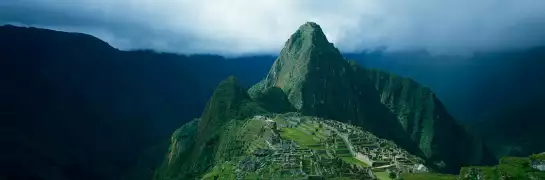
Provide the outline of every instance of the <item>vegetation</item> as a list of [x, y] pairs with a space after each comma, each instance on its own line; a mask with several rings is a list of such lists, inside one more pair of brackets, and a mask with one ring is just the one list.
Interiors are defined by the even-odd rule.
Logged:
[[531, 160], [538, 160], [545, 161], [545, 153], [541, 153], [539, 154], [534, 154], [529, 157]]
[[[289, 101], [285, 93], [280, 88], [276, 87], [270, 87], [259, 93], [253, 93], [255, 94], [252, 98], [256, 101], [265, 109], [270, 112], [275, 113], [283, 113], [288, 112], [295, 111], [295, 109]], [[250, 89], [249, 92], [251, 92]]]
[[320, 144], [318, 143], [320, 142], [314, 139], [315, 137], [303, 132], [299, 129], [295, 128], [283, 128], [281, 132], [281, 137], [295, 141], [299, 145], [311, 148], [320, 148], [312, 145]]
[[381, 171], [383, 172], [374, 172], [375, 176], [380, 180], [391, 180], [394, 178], [391, 178], [389, 173], [385, 171]]
[[362, 166], [363, 167], [369, 167], [369, 165], [353, 157], [341, 157], [342, 160], [348, 163]]
[[[401, 172], [413, 172], [415, 165], [427, 164], [423, 171], [428, 171], [428, 167], [440, 171], [450, 171], [465, 163], [480, 162], [483, 151], [482, 144], [471, 137], [449, 115], [441, 103], [430, 90], [409, 79], [373, 70], [364, 69], [347, 62], [333, 45], [329, 43], [318, 24], [308, 22], [301, 26], [286, 43], [267, 78], [248, 90], [239, 86], [234, 77], [230, 77], [220, 83], [210, 99], [199, 121], [183, 129], [193, 133], [185, 133], [193, 139], [189, 140], [176, 131], [166, 162], [158, 171], [155, 179], [238, 178], [294, 179], [319, 176], [324, 178], [371, 179], [372, 169], [376, 170], [381, 179], [394, 178]], [[428, 178], [450, 179], [452, 175], [430, 174], [406, 174], [402, 177], [409, 179]], [[356, 156], [352, 140], [369, 145], [367, 150], [358, 144], [359, 151], [371, 154]], [[495, 169], [480, 168], [486, 177], [494, 175]], [[334, 119], [338, 121], [323, 120], [319, 124], [317, 118]], [[300, 113], [272, 114], [296, 111]], [[516, 175], [520, 172], [504, 171]], [[445, 168], [436, 164], [447, 164]], [[369, 158], [372, 153], [373, 163]]]
[[[254, 99], [274, 99], [273, 104], [280, 104], [279, 109], [285, 109], [284, 92], [288, 102], [292, 104], [295, 109], [305, 115], [328, 118], [360, 126], [380, 137], [392, 140], [410, 152], [424, 157], [429, 160], [428, 165], [434, 169], [446, 172], [457, 172], [462, 164], [483, 164], [496, 161], [490, 154], [481, 141], [472, 136], [450, 116], [446, 109], [431, 90], [410, 79], [377, 70], [363, 68], [354, 63], [346, 61], [335, 47], [327, 39], [317, 24], [309, 22], [301, 26], [288, 40], [266, 78], [248, 90]], [[263, 98], [265, 97], [279, 97], [277, 98]], [[270, 109], [275, 109], [264, 105]]]
[[[495, 162], [495, 159], [484, 145], [484, 143], [466, 131], [464, 127], [456, 123], [452, 116], [447, 112], [444, 106], [430, 89], [419, 84], [415, 81], [411, 79], [402, 77], [389, 73], [374, 69], [362, 69], [380, 94], [380, 100], [389, 110], [395, 114], [396, 118], [402, 126], [404, 130], [411, 139], [416, 142], [419, 148], [427, 158], [443, 160], [446, 166], [445, 171], [452, 173], [457, 172], [462, 164], [489, 164]], [[436, 160], [435, 163], [441, 162]]]
[[235, 176], [233, 164], [232, 164], [228, 162], [227, 163], [221, 164], [213, 168], [213, 170], [202, 177], [203, 180], [233, 180], [237, 178]]
[[494, 166], [473, 166], [465, 167], [461, 168], [459, 175], [435, 174], [429, 173], [407, 174], [403, 174], [402, 177], [404, 180], [411, 179], [437, 179], [441, 178], [450, 179], [455, 179], [472, 180], [476, 179], [491, 180], [510, 179], [517, 180], [542, 179], [545, 177], [545, 173], [533, 168], [530, 166], [531, 160], [537, 157], [541, 157], [543, 154], [538, 154], [527, 157], [505, 157], [501, 158], [498, 165]]

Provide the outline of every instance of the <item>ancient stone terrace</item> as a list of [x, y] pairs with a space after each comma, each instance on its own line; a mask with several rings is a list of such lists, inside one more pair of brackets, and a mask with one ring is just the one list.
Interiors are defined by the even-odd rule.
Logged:
[[[393, 142], [378, 138], [372, 134], [356, 126], [319, 118], [303, 116], [296, 113], [288, 113], [269, 116], [255, 116], [254, 120], [262, 121], [266, 130], [259, 131], [259, 136], [248, 150], [258, 158], [264, 159], [266, 166], [275, 171], [281, 172], [280, 178], [304, 178], [312, 176], [320, 176], [325, 178], [340, 177], [349, 177], [355, 179], [374, 179], [374, 171], [380, 171], [409, 172], [420, 159], [411, 155], [402, 149], [398, 148]], [[263, 171], [258, 168], [256, 172]]]
[[352, 145], [352, 153], [357, 159], [370, 165], [375, 170], [380, 171], [389, 170], [405, 172], [409, 172], [415, 164], [422, 164], [423, 160], [420, 158], [412, 155], [403, 149], [397, 147], [397, 145], [391, 141], [381, 139], [366, 131], [365, 131], [359, 127], [331, 120], [327, 120], [319, 122], [324, 124], [325, 127], [330, 127], [339, 133], [339, 136], [347, 135], [348, 140], [347, 144]]

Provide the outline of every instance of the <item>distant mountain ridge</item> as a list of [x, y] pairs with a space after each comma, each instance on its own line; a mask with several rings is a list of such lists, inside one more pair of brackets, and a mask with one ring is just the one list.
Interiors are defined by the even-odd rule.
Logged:
[[[6, 25], [0, 27], [0, 74], [3, 78], [0, 93], [1, 103], [4, 108], [0, 130], [10, 135], [2, 141], [6, 148], [2, 148], [0, 157], [3, 161], [0, 179], [6, 176], [16, 178], [71, 179], [134, 179], [150, 177], [153, 166], [162, 160], [161, 155], [165, 150], [169, 135], [179, 126], [201, 115], [207, 100], [218, 83], [232, 74], [239, 76], [242, 83], [249, 85], [258, 81], [256, 74], [265, 74], [275, 57], [269, 56], [260, 56], [229, 59], [213, 55], [180, 55], [147, 51], [119, 51], [96, 37], [79, 33], [71, 33], [35, 28], [18, 27]], [[134, 166], [142, 166], [138, 173], [133, 170]], [[138, 157], [146, 157], [143, 161]]]

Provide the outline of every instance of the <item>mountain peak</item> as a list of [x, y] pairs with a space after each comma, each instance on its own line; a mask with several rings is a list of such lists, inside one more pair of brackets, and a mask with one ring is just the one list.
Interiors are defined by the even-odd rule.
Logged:
[[291, 104], [299, 111], [304, 112], [309, 115], [315, 115], [327, 112], [328, 97], [330, 97], [326, 91], [326, 86], [332, 88], [349, 88], [348, 82], [344, 81], [346, 70], [346, 62], [337, 48], [331, 43], [327, 39], [319, 25], [313, 22], [307, 22], [299, 27], [286, 42], [284, 47], [264, 81], [252, 89], [260, 92], [264, 92], [269, 88], [277, 87], [283, 90]]
[[300, 26], [296, 32], [292, 34], [290, 38], [285, 45], [285, 49], [288, 49], [290, 52], [295, 53], [304, 49], [311, 49], [318, 48], [322, 49], [327, 48], [331, 48], [335, 49], [331, 43], [327, 39], [327, 38], [319, 25], [313, 22], [307, 22]]
[[299, 30], [303, 29], [308, 30], [318, 31], [322, 31], [321, 26], [314, 22], [307, 22], [303, 24], [299, 27]]

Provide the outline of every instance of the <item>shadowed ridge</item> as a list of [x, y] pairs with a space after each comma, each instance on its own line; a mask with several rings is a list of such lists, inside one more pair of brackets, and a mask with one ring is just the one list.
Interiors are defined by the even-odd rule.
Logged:
[[[194, 143], [190, 141], [171, 141], [171, 148], [183, 145], [176, 153], [181, 155], [174, 155], [168, 154], [168, 157], [176, 157], [177, 159], [170, 158], [165, 160], [163, 166], [156, 175], [156, 177], [182, 177], [188, 179], [193, 179], [205, 172], [215, 164], [218, 157], [217, 151], [219, 146], [228, 142], [222, 138], [222, 134], [226, 131], [226, 124], [233, 121], [240, 121], [258, 114], [266, 114], [268, 112], [259, 106], [259, 104], [251, 100], [245, 89], [241, 87], [234, 76], [230, 76], [218, 85], [208, 103], [200, 119], [196, 124], [195, 130]], [[170, 164], [164, 165], [168, 162], [178, 162], [178, 164]]]

